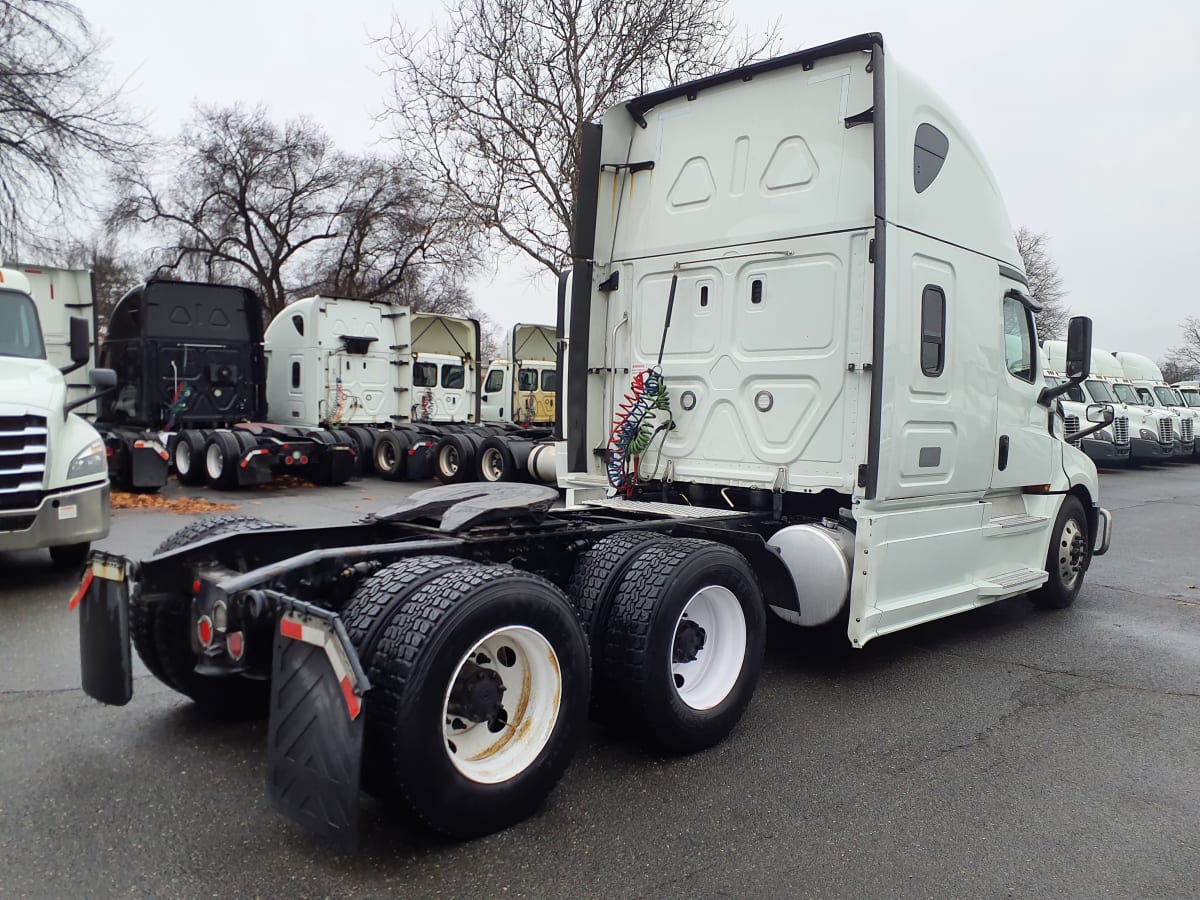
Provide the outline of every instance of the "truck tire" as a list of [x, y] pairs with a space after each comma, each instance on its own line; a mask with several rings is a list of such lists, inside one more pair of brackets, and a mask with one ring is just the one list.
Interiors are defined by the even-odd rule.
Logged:
[[1073, 604], [1081, 589], [1085, 573], [1090, 563], [1092, 547], [1088, 521], [1082, 504], [1076, 496], [1068, 495], [1061, 506], [1052, 531], [1046, 559], [1047, 580], [1043, 586], [1029, 595], [1034, 605], [1049, 609], [1064, 609]]
[[374, 475], [374, 457], [373, 453], [376, 436], [376, 430], [360, 426], [348, 426], [345, 430], [357, 448], [358, 456], [361, 463], [361, 471], [364, 476]]
[[373, 462], [375, 470], [383, 480], [393, 481], [404, 478], [406, 456], [409, 445], [408, 435], [395, 431], [380, 431], [376, 437], [373, 448]]
[[517, 461], [511, 448], [506, 440], [499, 437], [493, 436], [486, 439], [479, 447], [476, 469], [476, 480], [488, 482], [512, 482], [520, 479], [522, 474], [518, 469]]
[[475, 462], [478, 446], [471, 433], [448, 433], [434, 445], [434, 477], [445, 484], [456, 484], [471, 481], [475, 474]]
[[[359, 585], [340, 614], [349, 637], [358, 654], [368, 678], [372, 678], [371, 665], [379, 641], [387, 624], [418, 588], [446, 572], [476, 564], [458, 557], [440, 556], [418, 556], [385, 566]], [[369, 793], [380, 796], [393, 786], [386, 760], [369, 756], [387, 740], [387, 736], [375, 733], [384, 720], [371, 714], [366, 720], [364, 787]]]
[[492, 565], [458, 569], [440, 575], [418, 589], [387, 625], [370, 665], [372, 715], [380, 719], [364, 758], [387, 768], [392, 783], [384, 798], [405, 807], [434, 830], [461, 840], [503, 829], [529, 816], [539, 807], [563, 774], [581, 739], [588, 699], [589, 674], [585, 635], [564, 596], [551, 582], [508, 566]]
[[[593, 671], [598, 667], [603, 646], [599, 636], [604, 634], [612, 601], [630, 564], [647, 547], [670, 541], [669, 535], [651, 531], [616, 532], [600, 540], [579, 557], [571, 577], [567, 593], [573, 604], [592, 649]], [[594, 691], [601, 687], [598, 679], [594, 684]]]
[[49, 548], [49, 553], [54, 564], [59, 567], [73, 572], [82, 569], [91, 547], [90, 541], [72, 544], [53, 546]]
[[[175, 690], [192, 698], [203, 712], [218, 718], [246, 718], [266, 715], [270, 683], [237, 676], [219, 679], [199, 676], [193, 671], [194, 659], [187, 630], [188, 607], [187, 598], [174, 598], [180, 608], [168, 610], [164, 604], [146, 604], [136, 595], [130, 602], [130, 629], [133, 645], [146, 668], [160, 681]], [[226, 515], [207, 518], [190, 524], [172, 534], [155, 549], [155, 556], [221, 534], [287, 527], [280, 524], [240, 515]]]
[[206, 439], [202, 432], [192, 429], [185, 429], [179, 433], [174, 449], [173, 460], [175, 467], [177, 479], [181, 484], [192, 486], [204, 485], [205, 479], [204, 459]]
[[651, 747], [688, 754], [715, 745], [733, 730], [751, 700], [762, 666], [766, 628], [765, 601], [747, 560], [733, 548], [715, 542], [687, 540], [646, 547], [631, 563], [617, 591], [602, 640], [604, 650], [596, 678], [603, 678], [610, 701], [619, 704], [623, 721]]
[[204, 448], [204, 472], [207, 486], [214, 489], [227, 490], [236, 488], [238, 483], [237, 468], [241, 453], [241, 448], [236, 437], [229, 431], [214, 431], [209, 436]]

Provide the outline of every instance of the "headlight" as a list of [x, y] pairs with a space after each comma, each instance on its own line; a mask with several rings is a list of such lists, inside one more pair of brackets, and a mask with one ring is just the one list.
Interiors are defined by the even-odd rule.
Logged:
[[1157, 440], [1157, 434], [1145, 428], [1141, 428], [1139, 433], [1142, 439], [1151, 440]]
[[99, 474], [105, 472], [107, 467], [106, 449], [103, 441], [98, 440], [91, 443], [75, 456], [69, 467], [67, 478], [71, 479]]

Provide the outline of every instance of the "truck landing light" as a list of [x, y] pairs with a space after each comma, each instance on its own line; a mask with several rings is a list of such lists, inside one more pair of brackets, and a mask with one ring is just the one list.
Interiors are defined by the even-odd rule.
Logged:
[[207, 649], [212, 645], [214, 630], [212, 620], [207, 616], [201, 616], [197, 624], [197, 636], [201, 646]]
[[229, 633], [226, 642], [226, 647], [228, 654], [233, 661], [239, 661], [245, 656], [245, 641], [243, 632], [239, 631]]

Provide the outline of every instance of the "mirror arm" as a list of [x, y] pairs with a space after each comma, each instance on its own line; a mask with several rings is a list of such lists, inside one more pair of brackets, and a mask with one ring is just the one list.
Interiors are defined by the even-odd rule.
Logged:
[[86, 361], [75, 362], [68, 366], [63, 367], [59, 367], [60, 373], [64, 375], [70, 374], [85, 365]]
[[1068, 392], [1070, 388], [1085, 380], [1081, 378], [1077, 380], [1072, 380], [1056, 386], [1043, 388], [1037, 400], [1038, 404], [1049, 407], [1054, 399]]
[[64, 420], [71, 411], [75, 409], [88, 404], [116, 390], [118, 386], [114, 386], [102, 389], [94, 393], [64, 405], [63, 409], [64, 415]]

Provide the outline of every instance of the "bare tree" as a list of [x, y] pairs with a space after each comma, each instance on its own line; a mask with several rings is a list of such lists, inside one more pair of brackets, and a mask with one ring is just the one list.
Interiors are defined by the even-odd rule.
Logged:
[[114, 307], [124, 294], [142, 280], [140, 276], [141, 266], [135, 259], [120, 252], [110, 237], [99, 236], [90, 240], [74, 242], [67, 248], [64, 261], [67, 267], [89, 269], [92, 274], [97, 323], [99, 327], [106, 326]]
[[[1166, 358], [1160, 364], [1165, 379], [1169, 382], [1192, 379], [1200, 376], [1200, 317], [1188, 316], [1181, 325], [1183, 341], [1181, 345], [1170, 349]], [[1169, 368], [1177, 377], [1166, 377]]]
[[737, 34], [725, 0], [458, 0], [450, 6], [444, 28], [420, 35], [395, 19], [390, 35], [380, 41], [383, 59], [394, 84], [387, 111], [401, 140], [413, 150], [420, 173], [470, 208], [483, 226], [554, 273], [568, 262], [583, 128], [616, 102], [658, 87], [698, 77], [760, 56], [777, 42], [775, 25], [758, 40]]
[[78, 188], [90, 163], [128, 163], [137, 149], [141, 127], [124, 112], [117, 91], [106, 88], [107, 72], [101, 60], [101, 48], [79, 8], [65, 0], [0, 0], [0, 250], [15, 255], [30, 236], [22, 232], [47, 227], [47, 207], [57, 207], [79, 196]]
[[1200, 369], [1175, 355], [1168, 355], [1167, 357], [1159, 361], [1158, 365], [1165, 381], [1171, 384], [1182, 381], [1188, 381], [1196, 379]]
[[208, 280], [239, 280], [259, 290], [269, 317], [279, 312], [289, 299], [288, 286], [299, 281], [308, 248], [335, 237], [347, 189], [343, 175], [348, 163], [319, 126], [304, 117], [276, 127], [263, 109], [201, 108], [178, 142], [179, 158], [172, 160], [173, 171], [157, 179], [143, 168], [118, 176], [119, 200], [108, 220], [112, 227], [121, 229], [152, 228], [164, 238], [159, 248], [163, 271], [201, 271]]
[[346, 161], [344, 194], [336, 220], [337, 235], [322, 244], [309, 281], [309, 290], [332, 295], [406, 302], [418, 309], [447, 306], [446, 312], [467, 311], [471, 304], [461, 288], [461, 279], [476, 267], [479, 231], [468, 210], [462, 209], [446, 191], [420, 184], [407, 165], [398, 160], [370, 156]]
[[1048, 245], [1048, 236], [1044, 233], [1036, 233], [1024, 225], [1015, 232], [1016, 245], [1023, 261], [1031, 297], [1043, 304], [1043, 310], [1034, 316], [1039, 338], [1045, 340], [1055, 340], [1063, 337], [1072, 312], [1062, 301], [1067, 294], [1056, 264], [1050, 255]]

